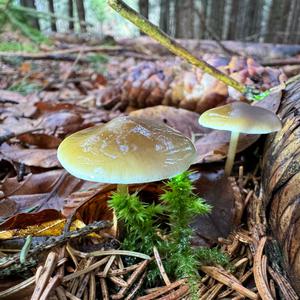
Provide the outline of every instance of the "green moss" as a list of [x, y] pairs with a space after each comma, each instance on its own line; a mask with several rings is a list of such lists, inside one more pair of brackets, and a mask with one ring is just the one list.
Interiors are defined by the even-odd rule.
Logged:
[[[161, 204], [149, 204], [141, 202], [136, 194], [130, 195], [114, 193], [108, 204], [114, 209], [119, 220], [124, 223], [126, 231], [126, 236], [123, 242], [122, 247], [129, 250], [139, 251], [149, 255], [153, 255], [153, 246], [156, 246], [161, 256], [165, 262], [164, 266], [169, 277], [173, 280], [184, 278], [188, 278], [192, 299], [198, 299], [197, 293], [199, 278], [198, 269], [201, 264], [217, 264], [226, 265], [227, 261], [226, 257], [216, 249], [207, 249], [205, 248], [195, 249], [191, 247], [192, 230], [189, 224], [194, 216], [206, 214], [210, 212], [211, 208], [205, 201], [193, 193], [193, 185], [189, 178], [189, 173], [185, 172], [167, 181], [164, 192], [160, 198]], [[147, 285], [157, 284], [160, 273], [153, 263], [149, 271], [147, 279]]]
[[36, 45], [32, 44], [26, 44], [15, 42], [1, 42], [0, 45], [0, 51], [7, 52], [16, 52], [20, 51], [31, 52], [36, 52], [38, 49]]

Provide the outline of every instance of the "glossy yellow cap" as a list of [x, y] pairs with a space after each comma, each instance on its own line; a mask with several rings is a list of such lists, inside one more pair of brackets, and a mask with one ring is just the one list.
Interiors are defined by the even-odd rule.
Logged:
[[58, 159], [64, 168], [70, 173], [76, 177], [86, 180], [107, 183], [125, 184], [150, 182], [165, 179], [176, 175], [186, 170], [195, 161], [196, 151], [193, 143], [179, 132], [163, 124], [142, 119], [135, 117], [123, 116], [114, 119], [104, 125], [88, 128], [73, 134], [66, 138], [60, 145], [57, 152]]
[[252, 134], [264, 134], [277, 131], [281, 129], [282, 125], [280, 119], [272, 112], [266, 109], [257, 106], [253, 106], [242, 102], [236, 102], [217, 107], [206, 111], [200, 116], [199, 120], [199, 124], [205, 127], [221, 130], [225, 130], [235, 132], [245, 133]]

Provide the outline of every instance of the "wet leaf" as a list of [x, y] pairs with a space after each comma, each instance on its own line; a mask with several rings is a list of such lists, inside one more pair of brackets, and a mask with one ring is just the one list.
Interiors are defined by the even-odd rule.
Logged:
[[4, 159], [8, 159], [16, 162], [25, 164], [27, 166], [33, 166], [37, 167], [48, 168], [59, 167], [60, 165], [57, 159], [56, 154], [56, 149], [23, 149], [16, 145], [9, 145], [5, 143], [0, 146], [0, 153], [3, 155]]
[[33, 145], [34, 145], [40, 148], [47, 149], [56, 149], [59, 145], [61, 141], [62, 140], [52, 135], [45, 134], [41, 133], [26, 133], [28, 134], [19, 135], [18, 138], [21, 142], [26, 144]]
[[138, 110], [131, 112], [129, 115], [161, 122], [166, 124], [171, 127], [179, 131], [183, 134], [191, 138], [196, 135], [210, 132], [211, 130], [207, 128], [200, 126], [198, 122], [199, 114], [180, 108], [176, 108], [168, 106], [159, 105], [157, 106], [151, 107]]

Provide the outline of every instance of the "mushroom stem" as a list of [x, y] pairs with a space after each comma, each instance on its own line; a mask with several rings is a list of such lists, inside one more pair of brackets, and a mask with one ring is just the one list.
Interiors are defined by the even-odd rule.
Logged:
[[231, 135], [229, 147], [228, 151], [227, 158], [225, 165], [225, 175], [230, 176], [232, 169], [235, 157], [237, 146], [240, 132], [231, 132]]
[[126, 194], [127, 196], [128, 192], [128, 185], [126, 184], [117, 184], [117, 192], [121, 194]]

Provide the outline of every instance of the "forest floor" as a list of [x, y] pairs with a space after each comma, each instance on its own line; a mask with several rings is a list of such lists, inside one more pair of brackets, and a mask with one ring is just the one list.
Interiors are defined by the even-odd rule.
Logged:
[[[198, 125], [198, 116], [206, 109], [233, 101], [241, 96], [217, 81], [164, 52], [148, 41], [142, 42], [128, 40], [119, 44], [83, 45], [79, 42], [72, 44], [64, 38], [57, 38], [55, 48], [48, 51], [13, 53], [0, 52], [0, 105], [1, 109], [0, 138], [0, 215], [1, 221], [0, 298], [15, 299], [169, 299], [186, 299], [190, 298], [188, 280], [175, 278], [164, 272], [163, 265], [168, 265], [168, 261], [155, 252], [151, 257], [142, 253], [122, 250], [122, 233], [116, 236], [109, 223], [113, 218], [111, 210], [107, 206], [107, 201], [117, 186], [84, 181], [68, 174], [61, 166], [56, 155], [57, 147], [66, 136], [79, 130], [98, 124], [106, 123], [116, 117], [126, 114], [165, 122], [193, 140], [197, 150], [197, 162], [191, 166], [195, 194], [205, 199], [213, 208], [210, 215], [195, 218], [191, 223], [194, 233], [192, 243], [194, 247], [216, 247], [228, 256], [229, 263], [227, 267], [217, 264], [199, 265], [199, 299], [298, 299], [283, 271], [267, 258], [265, 247], [266, 241], [272, 240], [268, 235], [268, 224], [262, 212], [263, 198], [260, 174], [263, 139], [256, 135], [242, 135], [232, 177], [226, 177], [223, 171], [229, 138], [229, 133], [206, 129]], [[296, 74], [299, 69], [297, 56], [289, 57], [284, 54], [257, 60], [225, 56], [218, 51], [214, 54], [202, 52], [206, 60], [243, 83], [252, 84], [265, 89], [281, 84], [286, 78]], [[157, 201], [164, 188], [164, 182], [130, 186], [130, 192], [139, 191], [141, 201]], [[147, 286], [146, 278], [149, 264], [155, 262], [162, 278], [153, 286]], [[256, 104], [276, 111], [280, 102], [280, 94]], [[267, 60], [279, 64], [280, 68], [263, 66]], [[252, 46], [259, 54], [258, 46]], [[136, 257], [130, 261], [129, 256]]]

